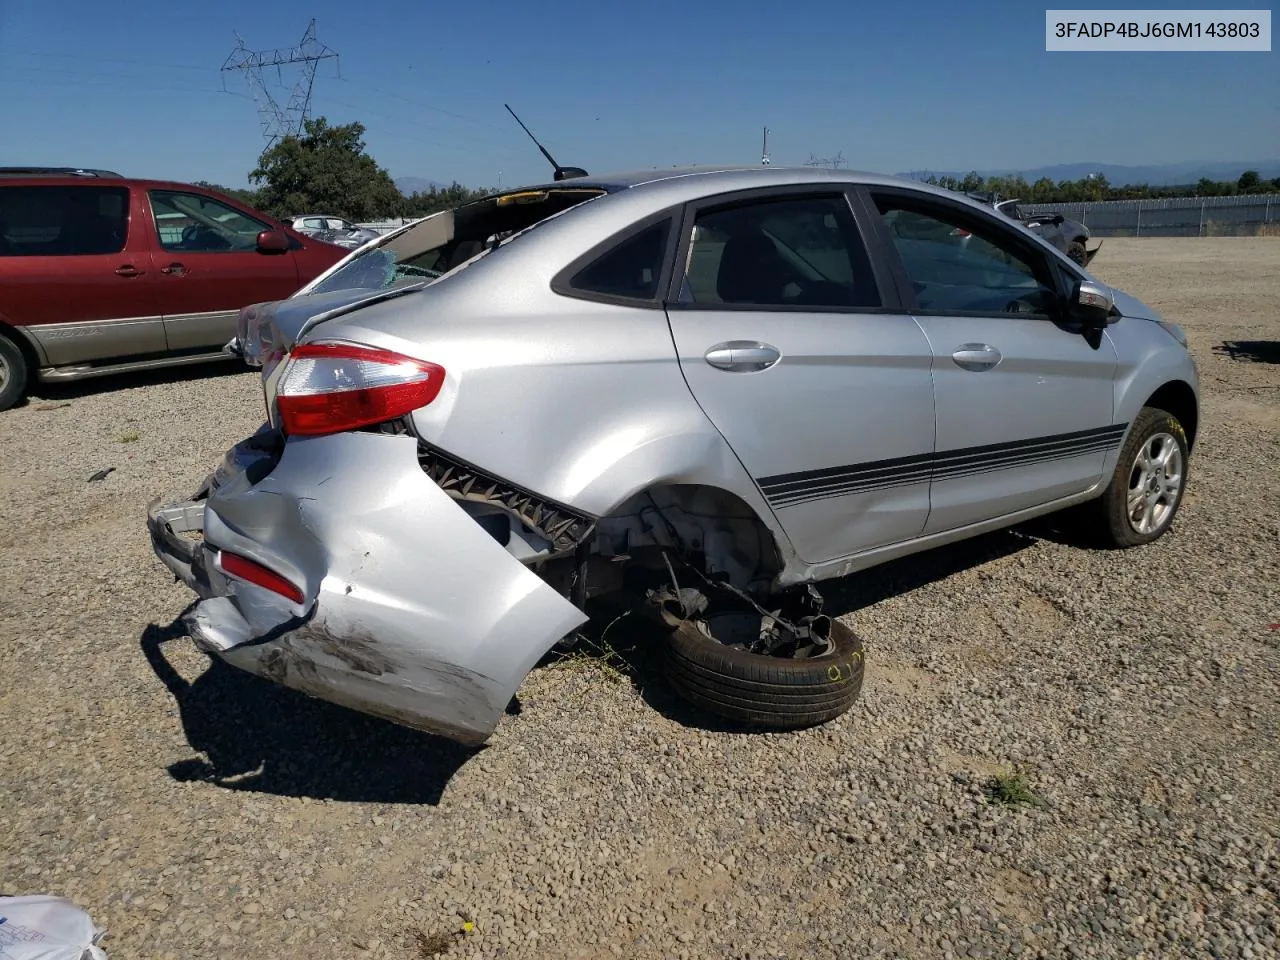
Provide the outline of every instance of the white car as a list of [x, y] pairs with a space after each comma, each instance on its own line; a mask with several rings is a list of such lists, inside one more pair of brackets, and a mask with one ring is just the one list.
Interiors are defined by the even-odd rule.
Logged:
[[332, 215], [314, 214], [296, 216], [287, 221], [292, 228], [305, 235], [327, 242], [354, 249], [379, 236], [377, 232], [360, 226], [344, 218]]

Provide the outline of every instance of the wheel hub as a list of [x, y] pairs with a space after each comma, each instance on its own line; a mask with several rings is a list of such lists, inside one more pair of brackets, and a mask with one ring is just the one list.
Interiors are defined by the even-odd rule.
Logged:
[[1133, 463], [1134, 476], [1130, 490], [1128, 510], [1130, 524], [1138, 533], [1147, 534], [1161, 528], [1168, 522], [1181, 491], [1183, 476], [1183, 464], [1181, 451], [1173, 437], [1165, 432], [1149, 437]]

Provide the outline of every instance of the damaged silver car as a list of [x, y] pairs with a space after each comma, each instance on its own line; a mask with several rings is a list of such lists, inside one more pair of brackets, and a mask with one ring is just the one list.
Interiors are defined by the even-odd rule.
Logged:
[[201, 598], [185, 619], [197, 646], [227, 662], [316, 697], [475, 745], [488, 739], [527, 672], [586, 623], [589, 598], [621, 590], [654, 615], [671, 685], [692, 702], [723, 717], [784, 729], [825, 722], [848, 710], [862, 690], [862, 641], [824, 611], [818, 584], [896, 558], [1072, 507], [1109, 546], [1148, 544], [1169, 529], [1182, 498], [1199, 418], [1199, 380], [1182, 331], [1137, 300], [1101, 283], [1061, 252], [982, 203], [925, 185], [846, 171], [773, 167], [576, 176], [487, 198], [413, 223], [353, 253], [290, 299], [244, 308], [233, 349], [261, 373], [267, 422], [231, 451], [190, 500], [150, 506], [148, 524], [156, 555]]

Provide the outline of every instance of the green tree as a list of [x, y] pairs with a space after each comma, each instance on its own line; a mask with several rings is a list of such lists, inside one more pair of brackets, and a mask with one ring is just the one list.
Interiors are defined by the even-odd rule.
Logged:
[[1261, 183], [1261, 178], [1259, 173], [1254, 170], [1247, 170], [1242, 173], [1237, 182], [1237, 188], [1242, 193], [1256, 191]]
[[309, 212], [331, 213], [359, 222], [402, 215], [407, 203], [390, 175], [365, 150], [363, 138], [365, 127], [358, 122], [331, 127], [323, 116], [306, 120], [302, 136], [288, 135], [263, 152], [249, 179], [262, 185], [258, 191], [259, 207], [273, 216], [284, 217]]
[[455, 181], [449, 186], [442, 188], [433, 185], [429, 190], [415, 192], [405, 199], [405, 216], [414, 217], [422, 217], [442, 210], [454, 208], [497, 192], [491, 189], [474, 189], [463, 186]]
[[1052, 202], [1052, 198], [1056, 195], [1057, 187], [1053, 180], [1048, 177], [1041, 177], [1034, 182], [1031, 186], [1029, 200], [1037, 203]]
[[257, 208], [259, 202], [258, 191], [249, 189], [233, 188], [203, 180], [195, 180], [194, 185], [227, 195], [251, 207]]

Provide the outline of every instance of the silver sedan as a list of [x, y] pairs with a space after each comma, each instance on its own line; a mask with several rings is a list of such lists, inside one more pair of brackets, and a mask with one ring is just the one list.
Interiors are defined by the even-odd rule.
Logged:
[[845, 171], [771, 167], [684, 170], [576, 177], [496, 195], [410, 224], [353, 253], [290, 299], [244, 308], [233, 349], [261, 372], [268, 422], [231, 451], [190, 501], [152, 504], [147, 521], [157, 556], [201, 597], [186, 622], [205, 652], [311, 695], [471, 744], [487, 740], [529, 669], [584, 626], [591, 597], [620, 590], [651, 614], [672, 686], [706, 710], [747, 724], [786, 729], [824, 722], [849, 709], [861, 692], [865, 654], [857, 634], [825, 612], [818, 584], [886, 561], [1069, 508], [1099, 544], [1135, 548], [1167, 532], [1183, 497], [1199, 419], [1199, 377], [1181, 329], [988, 206], [928, 185]]

